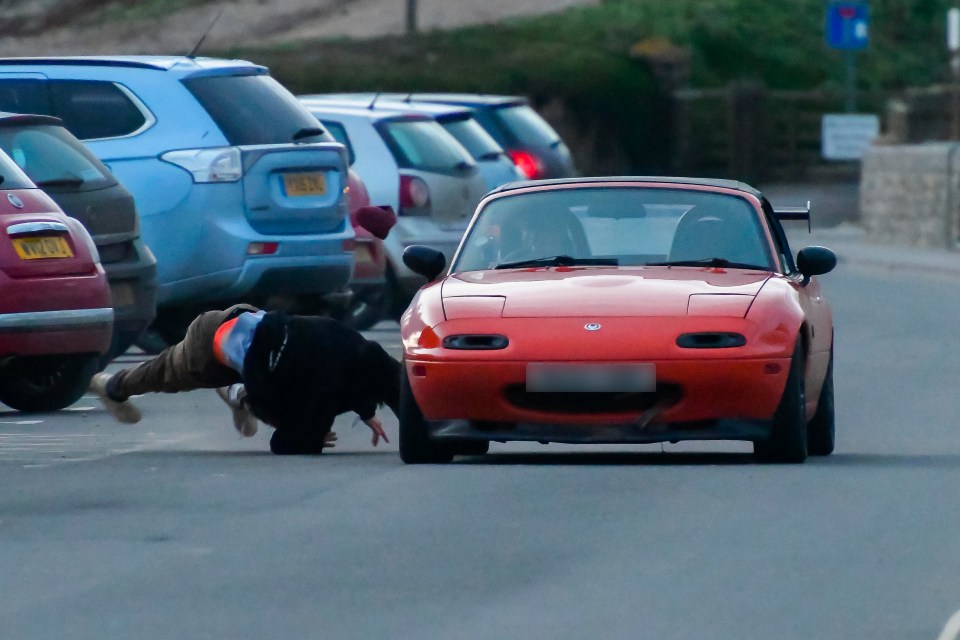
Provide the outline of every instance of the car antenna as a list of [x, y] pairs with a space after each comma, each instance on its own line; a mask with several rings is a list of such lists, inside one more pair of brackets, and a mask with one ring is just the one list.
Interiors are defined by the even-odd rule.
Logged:
[[376, 92], [373, 98], [367, 108], [371, 111], [374, 107], [376, 102], [380, 96], [382, 92]]
[[195, 58], [200, 48], [208, 35], [221, 16], [225, 8], [221, 6], [220, 10], [214, 18], [206, 30], [202, 35], [197, 43], [186, 57], [191, 59]]

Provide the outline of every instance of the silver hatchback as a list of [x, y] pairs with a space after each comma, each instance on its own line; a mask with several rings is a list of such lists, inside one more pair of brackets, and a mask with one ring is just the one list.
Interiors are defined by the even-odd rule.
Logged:
[[487, 191], [486, 184], [469, 152], [433, 118], [424, 114], [332, 105], [324, 102], [301, 98], [302, 102], [335, 138], [339, 137], [354, 150], [356, 158], [353, 168], [366, 184], [372, 205], [393, 207], [398, 214], [398, 222], [384, 242], [388, 259], [387, 277], [392, 298], [387, 310], [389, 316], [398, 318], [416, 291], [426, 280], [403, 265], [402, 255], [405, 248], [412, 244], [426, 245], [441, 251], [448, 260], [452, 258], [476, 206]]

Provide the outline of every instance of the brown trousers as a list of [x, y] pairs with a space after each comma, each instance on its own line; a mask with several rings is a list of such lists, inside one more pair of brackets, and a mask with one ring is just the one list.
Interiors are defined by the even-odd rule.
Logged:
[[235, 310], [258, 311], [254, 306], [239, 304], [226, 309], [202, 313], [189, 326], [183, 341], [165, 349], [153, 359], [132, 369], [122, 370], [115, 374], [110, 385], [111, 396], [126, 397], [153, 392], [173, 393], [201, 388], [218, 388], [243, 381], [239, 372], [221, 364], [214, 355], [213, 338], [218, 328]]

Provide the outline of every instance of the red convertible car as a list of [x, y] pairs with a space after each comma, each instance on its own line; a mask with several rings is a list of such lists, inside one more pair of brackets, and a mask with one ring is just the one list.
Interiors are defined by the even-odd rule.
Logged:
[[837, 263], [832, 250], [808, 246], [793, 259], [780, 219], [809, 219], [809, 207], [776, 211], [759, 191], [735, 181], [675, 178], [585, 178], [509, 184], [490, 193], [481, 203], [444, 278], [445, 256], [424, 246], [409, 247], [403, 258], [408, 266], [432, 281], [420, 290], [401, 319], [404, 358], [400, 410], [400, 455], [406, 463], [448, 462], [456, 455], [485, 454], [491, 441], [529, 441], [573, 443], [646, 443], [689, 440], [752, 440], [757, 460], [800, 463], [809, 455], [829, 455], [834, 449], [832, 313], [814, 276], [830, 272]]
[[20, 411], [52, 411], [68, 406], [81, 397], [111, 343], [114, 314], [109, 286], [93, 240], [79, 221], [67, 217], [50, 197], [38, 188], [4, 152], [0, 151], [0, 313], [0, 402]]

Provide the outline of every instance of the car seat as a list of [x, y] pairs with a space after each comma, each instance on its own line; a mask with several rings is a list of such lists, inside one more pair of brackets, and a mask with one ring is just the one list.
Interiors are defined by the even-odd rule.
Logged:
[[756, 244], [754, 234], [745, 233], [742, 225], [735, 222], [727, 215], [710, 213], [705, 215], [692, 208], [681, 217], [676, 228], [669, 255], [669, 261], [695, 261], [719, 258], [742, 263], [758, 263], [757, 253], [752, 246]]

